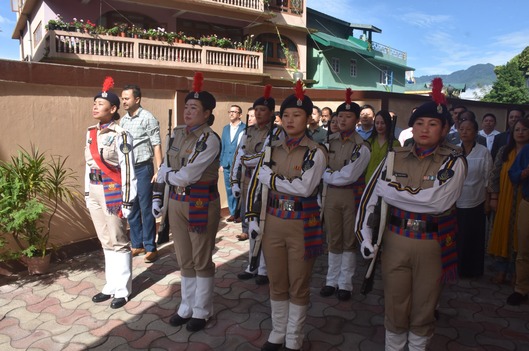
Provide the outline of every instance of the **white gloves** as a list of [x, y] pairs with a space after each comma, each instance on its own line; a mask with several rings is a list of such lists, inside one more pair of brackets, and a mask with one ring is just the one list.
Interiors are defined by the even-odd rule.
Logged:
[[374, 256], [375, 249], [374, 248], [370, 241], [372, 240], [370, 239], [364, 239], [361, 244], [360, 251], [361, 249], [361, 253], [365, 260], [366, 259], [373, 258]]
[[269, 187], [270, 186], [270, 182], [271, 176], [273, 173], [271, 169], [268, 166], [264, 165], [258, 170], [258, 178], [261, 183]]
[[248, 231], [251, 238], [254, 239], [260, 234], [260, 229], [258, 221], [254, 219], [254, 220], [249, 221], [248, 228], [249, 229]]
[[241, 190], [238, 184], [234, 183], [231, 188], [233, 196], [236, 198], [239, 198], [241, 195]]
[[159, 198], [153, 198], [152, 203], [152, 213], [155, 218], [159, 218], [162, 214], [162, 200]]
[[164, 164], [163, 162], [159, 169], [157, 175], [158, 175], [157, 179], [157, 183], [165, 183], [167, 173], [172, 171], [172, 169]]
[[130, 216], [132, 208], [128, 207], [122, 206], [122, 214], [123, 218], [128, 218]]

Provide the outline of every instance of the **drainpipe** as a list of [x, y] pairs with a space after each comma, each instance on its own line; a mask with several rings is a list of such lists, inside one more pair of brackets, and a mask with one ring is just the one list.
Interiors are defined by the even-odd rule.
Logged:
[[30, 55], [29, 60], [27, 61], [32, 61], [33, 55], [33, 50], [32, 37], [32, 33], [29, 18], [27, 20], [27, 31], [29, 39]]

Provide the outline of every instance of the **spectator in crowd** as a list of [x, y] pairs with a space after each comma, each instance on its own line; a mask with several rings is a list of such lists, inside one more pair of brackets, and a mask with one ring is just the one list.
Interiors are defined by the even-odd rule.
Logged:
[[340, 131], [338, 124], [337, 115], [336, 113], [333, 113], [328, 123], [328, 129], [327, 131], [329, 137], [332, 134]]
[[482, 129], [481, 129], [478, 134], [486, 138], [487, 148], [489, 152], [493, 150], [492, 149], [493, 143], [496, 135], [501, 133], [495, 129], [497, 121], [496, 116], [492, 113], [486, 113], [482, 119], [482, 126], [481, 124]]
[[[374, 131], [367, 141], [370, 143], [371, 150], [371, 154], [366, 171], [365, 178], [368, 182], [375, 170], [386, 155], [388, 150], [388, 144], [390, 137], [392, 122], [392, 118], [387, 110], [382, 110], [376, 113], [375, 120]], [[396, 138], [391, 138], [393, 141], [391, 146], [399, 148], [400, 144]]]
[[225, 220], [228, 222], [240, 222], [240, 213], [236, 213], [237, 205], [237, 199], [232, 195], [230, 176], [232, 166], [235, 152], [238, 146], [246, 126], [241, 120], [242, 108], [237, 105], [231, 105], [229, 109], [229, 117], [230, 123], [223, 128], [221, 139], [221, 146], [220, 165], [223, 169], [224, 179], [228, 205], [230, 216]]
[[[469, 120], [476, 121], [476, 117], [474, 113], [468, 109], [457, 114], [458, 125], [464, 120]], [[456, 132], [449, 132], [448, 136], [446, 137], [446, 141], [451, 143], [455, 145], [460, 145], [461, 141], [459, 134], [459, 126]], [[478, 134], [476, 136], [476, 142], [486, 147], [487, 146], [487, 142], [486, 138]], [[454, 125], [455, 127], [455, 120]]]
[[518, 242], [518, 234], [515, 221], [516, 217], [516, 212], [522, 196], [519, 187], [515, 187], [509, 178], [508, 173], [517, 155], [525, 145], [529, 144], [529, 120], [525, 119], [518, 119], [511, 128], [508, 143], [499, 149], [490, 177], [489, 184], [490, 202], [491, 210], [495, 211], [495, 217], [492, 232], [489, 240], [488, 253], [496, 259], [495, 266], [496, 275], [491, 279], [494, 283], [501, 284], [514, 279], [514, 257], [517, 250]]
[[495, 136], [491, 152], [494, 161], [500, 148], [508, 143], [511, 130], [516, 121], [524, 117], [524, 112], [521, 108], [513, 107], [508, 109], [507, 115], [506, 126], [506, 130]]
[[[401, 146], [405, 146], [412, 143], [413, 142], [413, 138], [412, 127], [407, 127], [409, 128], [404, 129], [399, 135], [398, 139]], [[418, 107], [414, 107], [412, 110], [412, 114], [414, 113], [417, 108]]]
[[275, 117], [274, 124], [278, 126], [281, 126], [282, 125], [282, 121], [281, 120], [279, 111], [275, 111], [274, 113]]
[[489, 200], [486, 188], [488, 184], [488, 177], [492, 168], [492, 159], [490, 153], [485, 146], [475, 142], [478, 131], [478, 125], [475, 120], [467, 119], [460, 120], [459, 134], [462, 149], [467, 161], [467, 174], [461, 195], [456, 203], [456, 210], [458, 225], [458, 230], [456, 234], [456, 243], [458, 251], [458, 272], [461, 277], [469, 278], [482, 276], [484, 272], [485, 234], [485, 228], [486, 220], [485, 215]]
[[362, 106], [360, 112], [360, 125], [356, 128], [356, 132], [365, 140], [367, 140], [371, 134], [373, 130], [374, 121], [375, 113], [373, 106], [367, 104]]
[[252, 107], [251, 106], [248, 110], [247, 115], [247, 122], [248, 126], [252, 126], [252, 125], [256, 124], [255, 111], [256, 110]]
[[135, 169], [137, 180], [137, 195], [131, 213], [128, 218], [132, 248], [132, 255], [136, 256], [145, 253], [144, 262], [151, 263], [157, 259], [158, 255], [155, 239], [156, 233], [156, 226], [155, 219], [152, 213], [152, 200], [153, 184], [157, 175], [154, 169], [158, 170], [162, 162], [162, 152], [159, 122], [152, 114], [141, 106], [142, 93], [138, 85], [128, 85], [123, 88], [121, 96], [123, 105], [127, 112], [121, 120], [120, 126], [132, 134], [134, 141]]
[[321, 123], [324, 128], [327, 129], [328, 129], [328, 125], [333, 113], [332, 109], [329, 107], [325, 107], [321, 110], [322, 112]]
[[521, 185], [522, 197], [518, 209], [517, 223], [518, 235], [518, 248], [516, 260], [516, 277], [514, 291], [507, 299], [508, 305], [518, 305], [528, 300], [529, 286], [529, 145], [525, 145], [517, 156], [509, 171], [509, 176], [514, 185]]
[[312, 110], [311, 118], [309, 120], [307, 132], [308, 136], [313, 140], [318, 143], [326, 143], [326, 130], [320, 126], [320, 121], [322, 113], [321, 109], [315, 105]]

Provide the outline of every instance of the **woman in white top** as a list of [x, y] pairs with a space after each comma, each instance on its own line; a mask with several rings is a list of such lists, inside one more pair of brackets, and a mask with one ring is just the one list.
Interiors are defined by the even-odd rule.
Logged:
[[483, 275], [484, 269], [485, 235], [486, 213], [489, 206], [489, 199], [486, 190], [488, 183], [488, 177], [492, 168], [492, 158], [488, 149], [484, 146], [477, 143], [476, 138], [478, 131], [478, 123], [473, 120], [463, 120], [460, 124], [458, 132], [460, 136], [462, 148], [468, 164], [468, 171], [461, 195], [456, 203], [456, 208], [458, 227], [456, 238], [458, 253], [458, 269], [460, 277], [479, 277]]

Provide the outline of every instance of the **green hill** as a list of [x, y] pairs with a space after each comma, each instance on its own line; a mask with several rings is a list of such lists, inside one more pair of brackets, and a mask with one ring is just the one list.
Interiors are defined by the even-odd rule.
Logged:
[[418, 77], [415, 78], [416, 84], [423, 83], [430, 83], [434, 77], [441, 77], [445, 86], [448, 84], [466, 84], [466, 89], [473, 89], [482, 86], [492, 85], [496, 78], [494, 71], [494, 65], [489, 63], [487, 64], [479, 64], [472, 66], [465, 70], [460, 70], [447, 75], [430, 75]]

